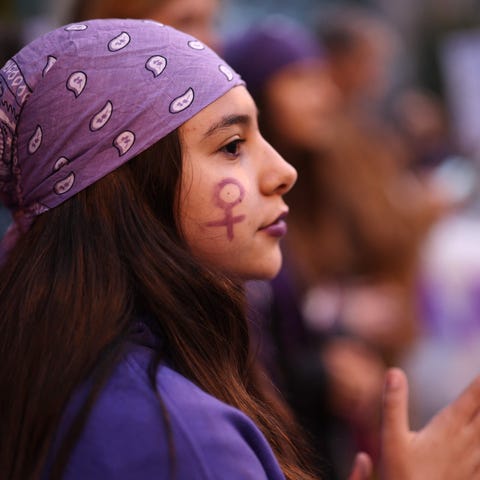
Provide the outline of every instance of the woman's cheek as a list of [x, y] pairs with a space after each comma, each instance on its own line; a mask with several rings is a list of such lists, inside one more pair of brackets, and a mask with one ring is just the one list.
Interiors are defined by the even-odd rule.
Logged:
[[212, 203], [218, 213], [218, 219], [213, 220], [205, 223], [205, 227], [222, 231], [230, 243], [235, 237], [235, 230], [236, 224], [242, 224], [245, 220], [246, 216], [235, 211], [237, 206], [243, 202], [245, 195], [245, 189], [240, 181], [232, 177], [226, 177], [216, 184], [212, 194]]

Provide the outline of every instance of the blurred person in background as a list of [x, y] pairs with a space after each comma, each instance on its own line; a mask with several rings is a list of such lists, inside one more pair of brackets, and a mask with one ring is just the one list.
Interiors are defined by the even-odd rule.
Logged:
[[[418, 61], [417, 71], [423, 86], [409, 85], [395, 91], [388, 72], [394, 71], [392, 61], [400, 45], [394, 31], [384, 19], [370, 10], [349, 7], [336, 9], [335, 13], [320, 19], [319, 33], [325, 47], [332, 77], [343, 94], [344, 107], [352, 116], [361, 119], [364, 131], [372, 136], [381, 131], [390, 138], [390, 144], [400, 146], [405, 167], [412, 172], [437, 212], [433, 226], [421, 243], [416, 270], [416, 289], [418, 334], [396, 358], [411, 378], [412, 407], [417, 425], [429, 420], [435, 412], [447, 405], [478, 371], [480, 332], [480, 263], [477, 252], [480, 239], [479, 206], [479, 165], [474, 146], [478, 144], [478, 107], [475, 113], [478, 95], [478, 4], [463, 2], [441, 1], [418, 4], [423, 17], [418, 27], [419, 36], [425, 38], [408, 54]], [[398, 8], [405, 8], [404, 2], [390, 2]]]
[[453, 138], [449, 113], [446, 106], [440, 97], [431, 91], [417, 87], [403, 89], [392, 101], [392, 116], [401, 133], [412, 149], [412, 161], [410, 166], [420, 179], [428, 180], [429, 175], [439, 166], [460, 151]]
[[215, 50], [220, 50], [220, 43], [216, 28], [220, 7], [220, 0], [90, 0], [76, 0], [71, 9], [69, 21], [74, 22], [85, 20], [91, 18], [135, 18], [140, 19], [147, 18], [161, 22], [183, 31], [193, 36]]
[[261, 127], [266, 137], [299, 172], [297, 187], [289, 193], [289, 232], [285, 244], [285, 263], [280, 275], [267, 286], [252, 284], [250, 293], [253, 306], [266, 317], [262, 324], [268, 328], [267, 337], [262, 337], [260, 349], [278, 384], [313, 437], [315, 444], [331, 464], [330, 478], [343, 478], [354, 451], [360, 447], [376, 458], [378, 442], [381, 381], [386, 365], [391, 364], [416, 335], [414, 288], [417, 248], [430, 222], [431, 212], [422, 192], [406, 173], [387, 142], [365, 134], [345, 111], [342, 92], [332, 79], [324, 49], [308, 31], [282, 17], [274, 16], [254, 26], [226, 44], [225, 54], [228, 62], [243, 76], [259, 107]]
[[351, 108], [370, 108], [380, 105], [387, 95], [392, 84], [392, 74], [401, 50], [401, 40], [392, 27], [375, 11], [367, 8], [348, 5], [320, 10], [316, 27], [320, 39], [324, 47], [327, 60], [327, 67], [332, 79], [340, 90], [344, 104]]
[[430, 176], [434, 169], [458, 151], [452, 136], [447, 110], [440, 97], [430, 90], [420, 88], [404, 69], [408, 70], [404, 47], [406, 43], [392, 23], [377, 10], [372, 8], [345, 5], [321, 10], [315, 29], [325, 49], [327, 67], [332, 79], [341, 93], [342, 108], [355, 121], [364, 134], [374, 139], [381, 137], [381, 142], [390, 149], [401, 166], [412, 171], [431, 199], [431, 203], [437, 207], [440, 215], [450, 204], [449, 192], [440, 190]]
[[407, 139], [389, 116], [389, 102], [401, 88], [401, 83], [406, 80], [401, 72], [401, 62], [404, 42], [396, 30], [379, 11], [372, 8], [344, 5], [328, 9], [321, 9], [315, 26], [316, 32], [325, 49], [326, 64], [331, 77], [341, 95], [341, 108], [356, 121], [365, 134], [373, 136], [382, 136], [382, 140], [394, 154], [396, 159], [402, 166], [407, 167], [416, 162], [415, 152], [411, 149]]
[[480, 193], [478, 145], [478, 83], [475, 74], [479, 49], [478, 30], [461, 30], [444, 41], [447, 47], [437, 53], [445, 56], [442, 83], [446, 85], [447, 102], [443, 105], [440, 96], [422, 92], [406, 92], [397, 106], [399, 123], [411, 137], [424, 155], [417, 167], [423, 177], [448, 201], [449, 209], [430, 232], [422, 249], [420, 261], [420, 290], [421, 331], [416, 341], [405, 354], [402, 363], [412, 380], [411, 389], [417, 425], [429, 418], [452, 399], [478, 371], [480, 332], [480, 262], [477, 252], [480, 239], [479, 205]]

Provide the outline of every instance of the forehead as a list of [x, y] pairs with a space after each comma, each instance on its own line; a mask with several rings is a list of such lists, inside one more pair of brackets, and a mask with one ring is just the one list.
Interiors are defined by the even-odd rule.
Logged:
[[194, 135], [204, 136], [210, 132], [215, 125], [221, 125], [223, 120], [237, 116], [248, 117], [253, 121], [257, 115], [257, 111], [256, 106], [251, 96], [244, 86], [238, 86], [233, 88], [199, 112], [181, 126], [180, 131], [181, 135], [196, 134]]

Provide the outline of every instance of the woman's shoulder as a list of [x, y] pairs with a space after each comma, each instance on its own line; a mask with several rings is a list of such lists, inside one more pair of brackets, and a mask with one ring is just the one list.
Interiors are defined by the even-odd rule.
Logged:
[[277, 463], [264, 437], [250, 419], [242, 413], [209, 395], [186, 378], [165, 364], [160, 364], [156, 374], [156, 392], [147, 374], [152, 352], [147, 346], [133, 345], [119, 363], [95, 402], [79, 441], [73, 451], [66, 473], [66, 479], [71, 480], [83, 478], [96, 479], [166, 479], [175, 478], [179, 480], [210, 479], [284, 479]]

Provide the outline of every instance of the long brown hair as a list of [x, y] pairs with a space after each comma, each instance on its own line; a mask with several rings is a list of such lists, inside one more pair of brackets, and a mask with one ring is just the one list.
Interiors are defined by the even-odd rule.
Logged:
[[[252, 418], [267, 437], [288, 479], [312, 479], [287, 432], [293, 426], [287, 416], [280, 416], [281, 404], [261, 387], [249, 350], [248, 326], [245, 319], [243, 290], [241, 285], [200, 265], [189, 252], [178, 225], [178, 206], [176, 201], [181, 170], [181, 146], [177, 132], [173, 132], [131, 161], [59, 206], [39, 216], [11, 253], [1, 271], [0, 282], [0, 357], [2, 361], [0, 372], [0, 470], [5, 477], [14, 480], [37, 478], [41, 472], [62, 412], [75, 388], [87, 378], [94, 378], [98, 390], [115, 363], [133, 318], [138, 311], [148, 311], [154, 318], [164, 340], [163, 356], [167, 356], [177, 370], [212, 395], [244, 412]], [[56, 465], [64, 466], [68, 460], [69, 448], [62, 448]], [[70, 447], [82, 429], [81, 420], [70, 439]], [[61, 467], [53, 473], [61, 478]]]

